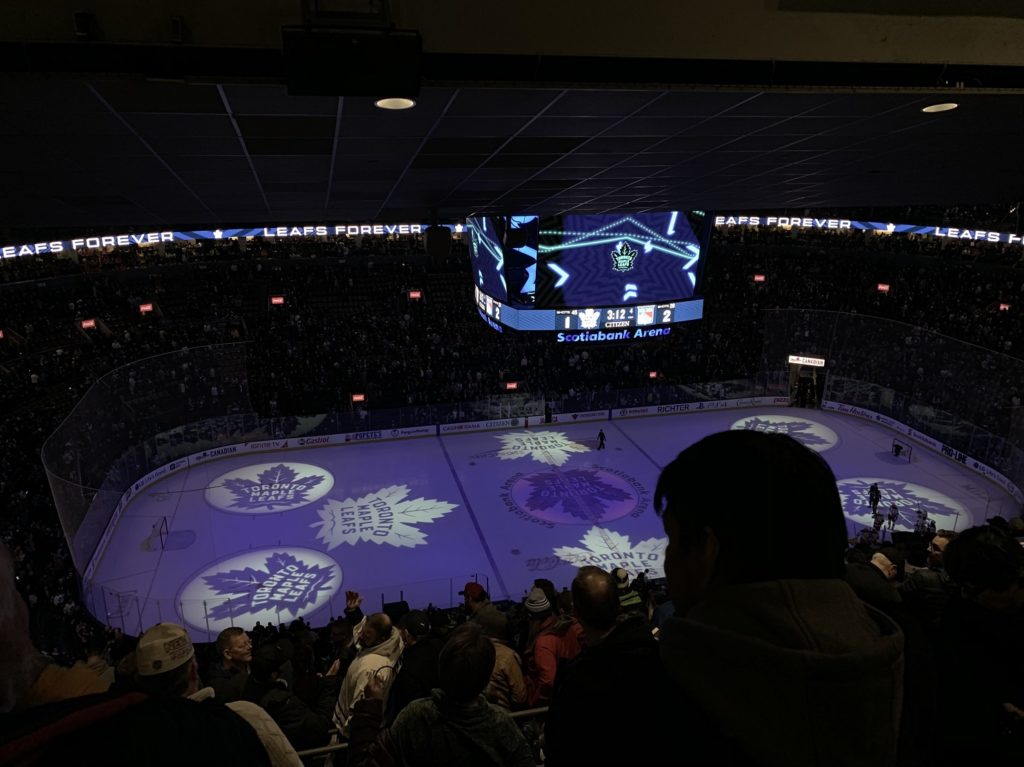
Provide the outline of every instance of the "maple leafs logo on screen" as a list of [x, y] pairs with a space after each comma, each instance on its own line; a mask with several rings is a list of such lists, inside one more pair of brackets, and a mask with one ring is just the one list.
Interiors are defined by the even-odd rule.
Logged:
[[616, 250], [612, 251], [611, 254], [613, 261], [613, 270], [620, 272], [625, 272], [629, 271], [634, 267], [634, 263], [639, 251], [635, 249], [630, 248], [627, 241], [622, 241]]
[[614, 531], [595, 526], [587, 531], [580, 542], [583, 547], [566, 546], [557, 548], [553, 552], [556, 557], [571, 565], [580, 566], [591, 564], [609, 570], [620, 566], [635, 574], [645, 569], [650, 570], [650, 577], [659, 578], [664, 576], [664, 553], [668, 543], [667, 538], [650, 538], [639, 542], [636, 546], [632, 546], [628, 537]]
[[285, 464], [276, 464], [259, 473], [255, 481], [245, 478], [231, 478], [224, 480], [223, 485], [236, 497], [232, 507], [246, 509], [263, 509], [272, 510], [276, 507], [293, 507], [308, 501], [306, 493], [323, 481], [324, 476], [311, 474], [303, 477], [298, 477], [296, 472]]
[[635, 506], [636, 499], [632, 494], [612, 485], [601, 478], [597, 470], [576, 469], [563, 472], [554, 471], [539, 473], [529, 477], [531, 489], [525, 504], [527, 509], [535, 512], [548, 511], [560, 504], [562, 512], [575, 518], [599, 522], [612, 505], [633, 501]]
[[346, 543], [353, 545], [360, 541], [370, 541], [380, 544], [386, 543], [398, 547], [412, 547], [426, 543], [426, 535], [414, 525], [432, 522], [453, 510], [458, 505], [424, 497], [406, 500], [411, 491], [407, 485], [394, 485], [356, 499], [350, 498], [343, 501], [330, 500], [317, 512], [322, 521], [309, 525], [319, 529], [316, 537], [327, 545], [328, 551]]
[[593, 329], [597, 328], [599, 320], [601, 316], [601, 312], [592, 308], [588, 308], [577, 313], [581, 329]]
[[502, 460], [512, 460], [528, 456], [541, 463], [557, 466], [562, 466], [568, 461], [571, 453], [581, 453], [591, 451], [588, 447], [568, 439], [565, 433], [552, 431], [543, 431], [539, 432], [502, 434], [495, 437], [503, 443], [497, 457]]
[[208, 587], [221, 596], [230, 597], [210, 609], [209, 616], [213, 621], [271, 610], [289, 613], [293, 618], [304, 608], [316, 603], [319, 592], [329, 586], [334, 577], [332, 568], [308, 564], [286, 552], [276, 552], [267, 557], [264, 570], [248, 567], [238, 570], [229, 570], [202, 577]]

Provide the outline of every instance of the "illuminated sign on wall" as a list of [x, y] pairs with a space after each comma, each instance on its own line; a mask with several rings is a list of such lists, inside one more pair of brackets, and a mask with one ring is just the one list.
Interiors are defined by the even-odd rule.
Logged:
[[753, 281], [756, 283], [764, 283], [766, 280], [766, 274], [753, 274]]
[[890, 284], [886, 283], [877, 283], [877, 291], [881, 293], [886, 294], [890, 291]]
[[1024, 245], [1024, 235], [1013, 233], [998, 232], [975, 228], [941, 227], [828, 218], [772, 216], [730, 214], [717, 216], [713, 219], [715, 227], [743, 226], [788, 229], [819, 229], [872, 231], [881, 234], [910, 234], [968, 241]]
[[788, 363], [791, 364], [803, 365], [815, 367], [824, 367], [826, 361], [822, 358], [794, 355], [788, 355]]
[[351, 399], [352, 403], [358, 403], [365, 402], [366, 398], [365, 394], [359, 393], [355, 393], [357, 394], [352, 394]]
[[285, 304], [285, 297], [280, 295], [274, 295], [276, 296], [271, 296], [270, 303], [275, 306], [280, 306]]
[[139, 305], [140, 314], [145, 314], [149, 313], [153, 311], [153, 303], [144, 303]]
[[410, 290], [408, 293], [408, 298], [412, 300], [418, 300], [422, 298], [422, 292], [419, 290]]
[[998, 308], [999, 311], [1009, 311], [1011, 307], [1012, 306], [1008, 303], [999, 303]]
[[[149, 245], [177, 241], [216, 240], [238, 238], [271, 238], [276, 239], [292, 237], [354, 237], [366, 235], [377, 236], [410, 236], [422, 234], [428, 226], [420, 223], [402, 223], [398, 224], [328, 224], [297, 226], [270, 226], [251, 228], [235, 228], [208, 230], [150, 232], [138, 234], [122, 234], [76, 238], [69, 240], [54, 240], [3, 246], [0, 250], [0, 257], [5, 258], [34, 255], [69, 253], [75, 251]], [[458, 232], [458, 225], [443, 225]]]
[[96, 319], [87, 319], [81, 321], [80, 325], [83, 330], [91, 329], [95, 329], [96, 325]]
[[513, 391], [518, 389], [518, 381], [509, 381], [505, 383], [505, 389], [508, 391]]

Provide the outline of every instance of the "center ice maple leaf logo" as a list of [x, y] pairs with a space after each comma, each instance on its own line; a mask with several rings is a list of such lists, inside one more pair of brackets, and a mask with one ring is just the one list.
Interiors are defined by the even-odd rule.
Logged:
[[531, 489], [526, 501], [527, 508], [532, 511], [546, 511], [560, 503], [562, 512], [577, 518], [596, 522], [601, 521], [609, 506], [635, 500], [633, 495], [610, 484], [600, 477], [597, 470], [576, 469], [563, 472], [552, 471], [535, 474], [529, 478]]
[[255, 481], [245, 478], [231, 478], [224, 480], [223, 486], [235, 496], [235, 500], [231, 505], [236, 508], [272, 510], [279, 506], [292, 508], [307, 501], [306, 493], [324, 480], [322, 475], [309, 475], [297, 478], [297, 473], [285, 464], [278, 464], [259, 473]]
[[429, 523], [449, 513], [457, 505], [442, 501], [423, 498], [404, 500], [411, 493], [407, 485], [394, 485], [356, 499], [350, 498], [343, 501], [330, 500], [317, 512], [322, 520], [309, 526], [320, 528], [316, 537], [327, 545], [328, 552], [344, 543], [354, 544], [360, 541], [372, 541], [379, 544], [386, 543], [399, 547], [412, 547], [426, 543], [427, 535], [414, 526], [418, 523]]
[[828, 445], [829, 441], [813, 431], [815, 425], [809, 422], [796, 420], [788, 421], [771, 421], [754, 417], [743, 422], [741, 428], [748, 430], [765, 432], [786, 434], [796, 439], [806, 446], [811, 447]]
[[559, 547], [554, 550], [554, 555], [569, 564], [578, 566], [595, 565], [607, 570], [622, 566], [634, 574], [648, 568], [650, 577], [657, 578], [664, 577], [664, 554], [668, 543], [667, 538], [650, 538], [640, 542], [635, 546], [631, 546], [628, 537], [614, 531], [595, 526], [589, 529], [580, 542], [585, 548], [570, 546]]
[[316, 602], [319, 592], [329, 586], [334, 576], [331, 568], [306, 563], [287, 552], [276, 552], [267, 557], [264, 570], [250, 567], [222, 572], [202, 577], [206, 583], [216, 594], [231, 597], [210, 609], [210, 619], [217, 620], [259, 613], [269, 609], [288, 612], [293, 618], [304, 608]]
[[556, 466], [562, 466], [568, 461], [570, 453], [582, 453], [591, 450], [586, 446], [569, 440], [563, 432], [544, 431], [540, 432], [503, 434], [496, 437], [503, 443], [497, 458], [504, 460], [512, 460], [528, 456], [539, 462]]

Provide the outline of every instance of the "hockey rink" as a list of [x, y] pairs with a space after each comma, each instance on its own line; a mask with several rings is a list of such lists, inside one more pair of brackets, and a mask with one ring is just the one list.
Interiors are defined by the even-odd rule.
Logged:
[[[404, 598], [412, 607], [453, 606], [466, 580], [480, 580], [495, 600], [521, 598], [538, 576], [551, 579], [559, 589], [569, 585], [578, 565], [594, 564], [663, 576], [664, 531], [651, 503], [660, 468], [703, 435], [727, 429], [746, 428], [787, 432], [824, 455], [838, 478], [851, 539], [871, 520], [866, 491], [875, 482], [882, 492], [881, 510], [895, 503], [901, 512], [897, 530], [911, 530], [920, 509], [941, 528], [961, 530], [995, 515], [1014, 516], [1018, 505], [1000, 486], [915, 443], [911, 461], [891, 455], [892, 430], [858, 418], [826, 411], [791, 408], [750, 408], [631, 419], [544, 424], [534, 427], [232, 455], [196, 465], [165, 477], [132, 499], [116, 526], [94, 572], [93, 609], [99, 619], [135, 634], [161, 620], [184, 623], [197, 641], [209, 641], [228, 625], [250, 628], [257, 621], [289, 622], [300, 615], [317, 627], [344, 610], [346, 590], [360, 592], [367, 613]], [[607, 435], [606, 449], [598, 450], [598, 429]]]

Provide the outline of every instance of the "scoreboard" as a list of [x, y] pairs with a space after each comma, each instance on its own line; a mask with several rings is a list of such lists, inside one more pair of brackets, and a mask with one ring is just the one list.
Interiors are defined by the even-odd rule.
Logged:
[[556, 322], [558, 330], [584, 330], [650, 326], [675, 323], [676, 302], [653, 305], [555, 310]]
[[527, 331], [558, 331], [560, 338], [566, 331], [596, 331], [663, 326], [701, 318], [704, 304], [698, 290], [711, 228], [710, 219], [701, 212], [669, 212], [613, 215], [572, 215], [540, 219], [534, 216], [472, 217], [466, 221], [474, 272], [475, 298], [480, 315], [493, 327]]

